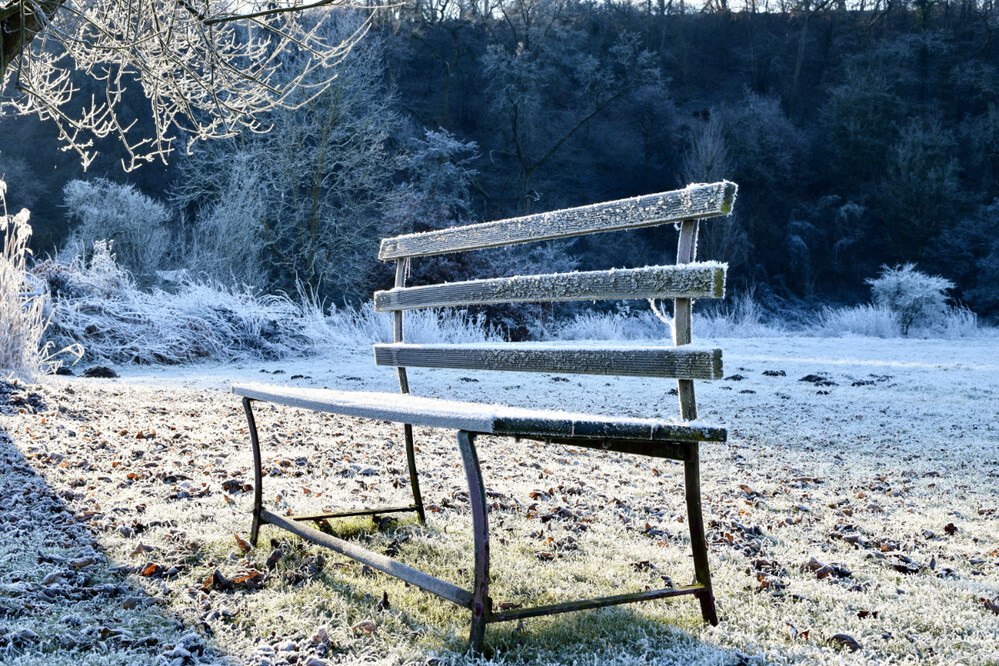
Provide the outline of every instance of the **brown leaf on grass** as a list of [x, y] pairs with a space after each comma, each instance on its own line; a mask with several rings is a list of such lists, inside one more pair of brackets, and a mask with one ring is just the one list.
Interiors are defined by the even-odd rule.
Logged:
[[374, 634], [377, 630], [377, 626], [372, 620], [363, 620], [351, 626], [350, 629], [356, 633], [361, 634]]
[[222, 482], [222, 488], [226, 493], [244, 492], [248, 492], [252, 490], [252, 486], [237, 479], [230, 479]]
[[65, 574], [64, 572], [60, 571], [54, 571], [48, 575], [42, 582], [43, 585], [48, 585], [57, 581], [61, 579]]
[[858, 619], [863, 619], [870, 616], [877, 620], [880, 611], [859, 610], [857, 614]]
[[793, 623], [789, 621], [785, 621], [785, 625], [789, 636], [792, 641], [796, 639], [799, 633], [797, 627]]
[[958, 532], [958, 528], [952, 523], [948, 523], [944, 528], [945, 534], [952, 535]]
[[848, 634], [841, 633], [834, 635], [827, 640], [827, 642], [843, 647], [849, 648], [852, 651], [856, 651], [862, 648], [862, 646], [855, 638]]
[[995, 614], [999, 615], [999, 596], [994, 600], [990, 600], [986, 598], [981, 598], [980, 600], [984, 605], [985, 608]]
[[140, 542], [136, 547], [131, 553], [132, 557], [143, 553], [155, 551], [157, 549], [151, 546], [146, 545]]
[[160, 574], [165, 570], [162, 566], [158, 564], [150, 562], [144, 567], [140, 573], [144, 577], [150, 577], [155, 576]]
[[260, 571], [250, 569], [237, 572], [232, 581], [233, 586], [242, 587], [248, 589], [257, 589], [263, 585], [266, 576]]
[[268, 570], [273, 570], [283, 555], [283, 552], [281, 548], [275, 548], [270, 554], [266, 560], [265, 565]]
[[251, 544], [236, 533], [234, 531], [233, 536], [238, 546], [244, 553], [248, 553], [252, 548]]
[[536, 558], [541, 561], [552, 561], [555, 555], [549, 552], [536, 551], [535, 554]]
[[205, 591], [217, 590], [222, 591], [230, 589], [232, 587], [232, 583], [222, 575], [218, 569], [215, 569], [204, 582], [201, 589]]

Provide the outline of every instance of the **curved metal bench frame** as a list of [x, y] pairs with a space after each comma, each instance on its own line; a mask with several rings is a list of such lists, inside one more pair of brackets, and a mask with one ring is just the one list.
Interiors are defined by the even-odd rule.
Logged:
[[[400, 512], [416, 512], [422, 525], [426, 517], [419, 485], [412, 424], [403, 424], [413, 503], [407, 506], [282, 517], [264, 508], [262, 500], [263, 473], [258, 433], [252, 407], [253, 397], [242, 398], [253, 451], [254, 479], [253, 518], [250, 543], [256, 546], [261, 525], [275, 525], [471, 610], [469, 649], [481, 651], [487, 624], [600, 607], [688, 595], [699, 599], [703, 620], [715, 626], [718, 622], [710, 574], [707, 545], [701, 508], [698, 441], [654, 441], [597, 436], [540, 437], [519, 433], [457, 431], [457, 439], [469, 493], [474, 544], [474, 581], [472, 590], [467, 590], [304, 524], [332, 518]], [[500, 435], [677, 460], [684, 464], [685, 501], [694, 563], [694, 581], [690, 585], [526, 608], [496, 611], [489, 596], [489, 550], [488, 507], [475, 442], [478, 434]], [[380, 256], [384, 259], [396, 259], [395, 288], [403, 291], [410, 257], [525, 241], [495, 238], [497, 222], [465, 228], [461, 236], [454, 236], [455, 229], [414, 236], [414, 247], [400, 250], [399, 239], [384, 239]], [[653, 223], [609, 225], [603, 209], [623, 202], [569, 210], [568, 224], [557, 233], [537, 234], [525, 240], [539, 240], [634, 226], [649, 226]], [[687, 264], [695, 261], [698, 218], [692, 215], [681, 220], [676, 263]], [[674, 298], [674, 344], [678, 346], [691, 343], [691, 297]], [[679, 378], [677, 383], [681, 416], [685, 421], [697, 419], [692, 378]], [[705, 216], [729, 213], [734, 200], [735, 186], [728, 182], [705, 187], [721, 187], [724, 202]], [[392, 307], [394, 318], [394, 343], [403, 343], [403, 307]], [[401, 393], [410, 393], [406, 367], [397, 367]], [[600, 228], [575, 212], [584, 211], [597, 216]], [[678, 193], [638, 198], [644, 200]], [[683, 199], [688, 211], [693, 204]]]

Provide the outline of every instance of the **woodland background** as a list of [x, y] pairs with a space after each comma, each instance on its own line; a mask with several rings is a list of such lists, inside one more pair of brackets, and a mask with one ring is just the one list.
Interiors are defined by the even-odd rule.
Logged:
[[[990, 321], [999, 313], [999, 85], [995, 7], [979, 0], [859, 3], [806, 2], [728, 7], [724, 2], [698, 6], [669, 1], [627, 3], [532, 0], [419, 2], [378, 10], [370, 33], [341, 65], [338, 84], [299, 111], [274, 114], [272, 133], [178, 148], [168, 165], [153, 163], [125, 174], [117, 148], [110, 140], [85, 174], [70, 153], [59, 151], [54, 129], [30, 117], [0, 118], [0, 169], [8, 184], [8, 209], [31, 208], [36, 257], [87, 251], [94, 241], [114, 235], [119, 261], [146, 285], [161, 284], [165, 270], [272, 290], [304, 285], [333, 302], [360, 302], [391, 276], [375, 259], [378, 238], [389, 233], [435, 228], [642, 194], [727, 178], [741, 187], [734, 216], [703, 225], [700, 258], [728, 261], [731, 292], [752, 293], [761, 304], [786, 316], [827, 304], [854, 304], [869, 294], [865, 281], [883, 266], [907, 263], [955, 282], [951, 297]], [[521, 252], [462, 255], [416, 266], [416, 280], [518, 272], [527, 258], [560, 270], [672, 262], [671, 231], [661, 229], [554, 244]], [[95, 83], [80, 77], [81, 95], [97, 91]], [[335, 29], [351, 29], [357, 20], [347, 17]]]

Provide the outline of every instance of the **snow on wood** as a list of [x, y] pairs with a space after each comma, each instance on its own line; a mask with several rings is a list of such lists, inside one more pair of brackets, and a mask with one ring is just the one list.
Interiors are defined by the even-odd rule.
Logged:
[[722, 375], [722, 350], [680, 349], [671, 347], [573, 346], [564, 345], [548, 347], [527, 344], [499, 343], [491, 345], [433, 345], [379, 344], [374, 346], [376, 364], [390, 366], [585, 374], [614, 375], [693, 379], [720, 379]]
[[724, 298], [726, 265], [715, 262], [702, 263], [672, 266], [652, 266], [643, 268], [549, 274], [478, 280], [377, 291], [374, 296], [376, 312], [421, 308], [519, 302], [662, 298]]
[[657, 419], [618, 417], [529, 409], [473, 402], [463, 402], [403, 394], [290, 387], [255, 383], [233, 385], [232, 393], [238, 396], [316, 411], [416, 425], [463, 430], [471, 432], [554, 436], [610, 437], [662, 441], [725, 441], [725, 430], [694, 422], [680, 423]]
[[638, 228], [689, 219], [699, 219], [730, 214], [738, 189], [734, 183], [724, 181], [717, 183], [691, 185], [684, 189], [503, 220], [382, 239], [379, 259], [386, 260], [418, 256], [426, 256], [600, 232]]

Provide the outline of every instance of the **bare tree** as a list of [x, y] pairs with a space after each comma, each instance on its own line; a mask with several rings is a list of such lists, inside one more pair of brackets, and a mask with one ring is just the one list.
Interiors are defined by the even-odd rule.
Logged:
[[651, 54], [641, 48], [636, 36], [626, 33], [619, 36], [602, 60], [587, 52], [589, 41], [587, 33], [574, 25], [563, 0], [507, 0], [499, 6], [506, 34], [483, 57], [484, 72], [490, 82], [491, 110], [509, 155], [515, 158], [518, 170], [518, 200], [521, 211], [526, 213], [538, 195], [533, 191], [532, 180], [572, 138], [612, 104], [637, 87], [659, 82], [660, 73]]
[[[276, 2], [233, 0], [0, 0], [0, 86], [3, 111], [35, 114], [56, 124], [61, 140], [88, 165], [96, 154], [94, 139], [117, 137], [129, 152], [126, 170], [158, 158], [164, 160], [174, 149], [179, 130], [192, 141], [236, 135], [241, 130], [266, 131], [262, 116], [271, 110], [304, 104], [327, 88], [333, 76], [329, 67], [339, 61], [368, 29], [367, 20], [340, 41], [329, 42], [322, 23], [337, 18], [330, 8], [362, 7], [361, 0], [280, 0]], [[148, 101], [154, 127], [152, 135], [139, 133], [136, 123], [123, 121], [125, 90], [138, 84]], [[99, 83], [103, 93], [81, 100], [72, 76], [79, 70]], [[281, 69], [282, 53], [297, 52], [298, 71], [290, 78]], [[323, 12], [323, 20], [302, 20], [302, 11]]]
[[[381, 44], [376, 40], [367, 40], [333, 69], [336, 79], [322, 94], [311, 96], [294, 111], [278, 111], [267, 116], [273, 130], [265, 134], [249, 134], [205, 146], [180, 163], [182, 176], [174, 186], [173, 201], [181, 206], [200, 208], [195, 233], [203, 249], [219, 253], [220, 261], [211, 272], [223, 280], [230, 268], [245, 260], [268, 268], [277, 285], [289, 289], [299, 281], [330, 296], [354, 298], [367, 290], [386, 213], [394, 199], [391, 178], [397, 167], [385, 145], [400, 122], [392, 91], [385, 83]], [[285, 65], [289, 73], [298, 69], [296, 56]], [[242, 270], [231, 270], [232, 276], [244, 280]], [[340, 28], [352, 32], [353, 25], [348, 21]], [[202, 270], [210, 266], [190, 265], [191, 269]], [[246, 217], [232, 214], [240, 210]]]

